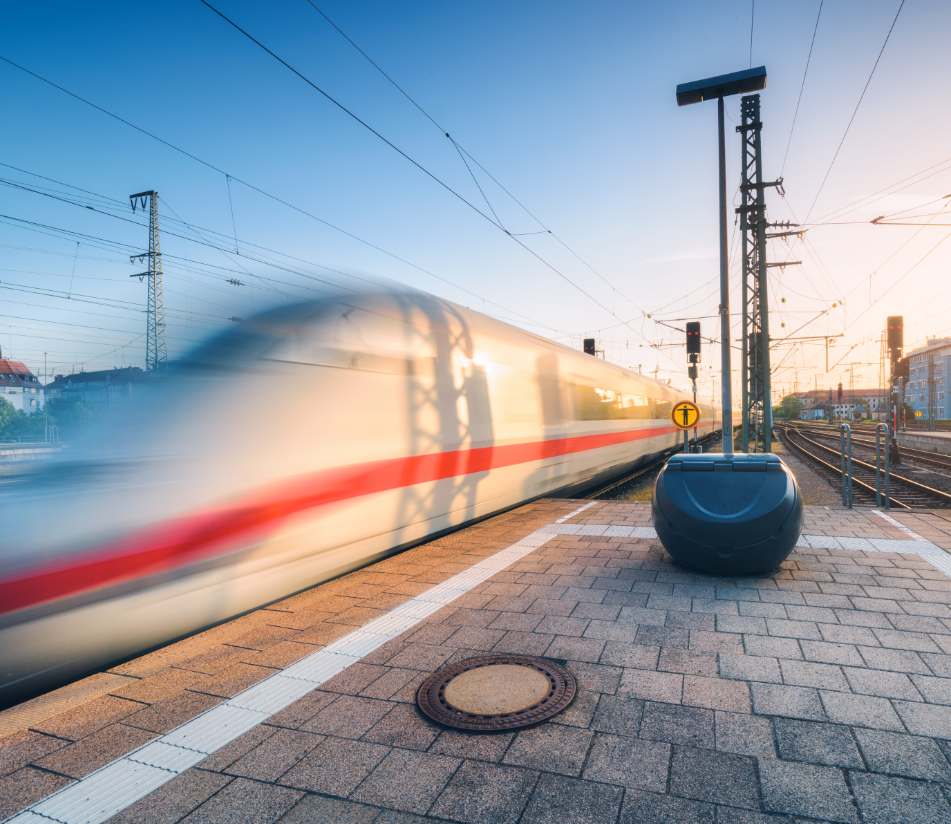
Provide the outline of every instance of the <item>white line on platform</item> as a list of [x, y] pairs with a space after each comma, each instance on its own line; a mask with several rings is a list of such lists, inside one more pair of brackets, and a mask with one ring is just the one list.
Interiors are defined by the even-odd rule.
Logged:
[[918, 547], [914, 551], [945, 575], [951, 578], [951, 556], [945, 551], [908, 528], [889, 515], [879, 510], [873, 510], [874, 513], [912, 538], [912, 543]]
[[[186, 723], [7, 819], [5, 824], [41, 824], [52, 821], [61, 824], [100, 824], [155, 790], [336, 675], [355, 662], [425, 620], [430, 615], [558, 535], [572, 528], [546, 526], [417, 596]], [[554, 523], [561, 523], [594, 505], [592, 501]]]

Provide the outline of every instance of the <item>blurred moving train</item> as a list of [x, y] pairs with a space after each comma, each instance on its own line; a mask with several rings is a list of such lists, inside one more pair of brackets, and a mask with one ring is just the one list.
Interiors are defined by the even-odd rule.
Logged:
[[[202, 345], [112, 414], [79, 445], [0, 495], [4, 520], [0, 543], [0, 704], [10, 703], [43, 688], [276, 600], [468, 522], [545, 495], [584, 489], [677, 447], [683, 435], [670, 424], [670, 407], [686, 395], [633, 372], [421, 292], [384, 290], [299, 304], [264, 313]], [[714, 408], [702, 406], [701, 436], [720, 428]]]

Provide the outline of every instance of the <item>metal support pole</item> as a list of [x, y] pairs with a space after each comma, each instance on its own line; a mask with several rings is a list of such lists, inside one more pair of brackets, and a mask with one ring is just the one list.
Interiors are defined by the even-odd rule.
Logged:
[[885, 510], [889, 509], [889, 479], [890, 475], [889, 454], [889, 429], [887, 425], [883, 423], [879, 423], [876, 428], [876, 499], [878, 507], [882, 505], [881, 486], [881, 477], [882, 449], [881, 436], [884, 431], [884, 467], [885, 489]]
[[722, 95], [718, 100], [719, 172], [719, 217], [720, 239], [720, 301], [719, 312], [721, 320], [721, 333], [722, 407], [722, 450], [724, 454], [733, 454], [732, 389], [730, 337], [729, 278], [729, 268], [725, 150], [724, 103]]
[[684, 453], [689, 455], [689, 430], [683, 430], [684, 438]]
[[852, 461], [851, 438], [850, 425], [843, 423], [840, 426], [841, 467], [842, 469], [842, 490], [843, 506], [852, 509]]

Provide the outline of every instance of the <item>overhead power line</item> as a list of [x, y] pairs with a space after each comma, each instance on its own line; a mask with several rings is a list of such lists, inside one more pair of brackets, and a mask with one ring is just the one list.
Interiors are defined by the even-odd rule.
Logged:
[[[360, 243], [484, 302], [497, 307], [535, 326], [551, 330], [556, 332], [561, 331], [532, 319], [503, 305], [482, 296], [441, 276], [325, 220], [292, 203], [232, 174], [230, 179], [264, 196]], [[53, 82], [1, 55], [0, 60], [17, 69], [87, 105], [148, 137], [222, 175], [229, 176], [226, 172], [213, 164], [173, 144]]]
[[863, 99], [896, 23], [906, 0], [902, 0], [893, 20], [879, 54], [871, 71], [845, 131], [822, 181], [813, 202], [808, 211], [803, 222], [807, 222], [834, 165]]
[[[252, 42], [346, 114], [381, 140], [409, 162], [496, 228], [503, 232], [527, 252], [609, 314], [621, 320], [613, 311], [566, 275], [517, 238], [513, 236], [499, 224], [462, 195], [407, 154], [379, 132], [322, 89], [278, 55], [205, 0], [199, 1]], [[631, 327], [635, 333], [640, 334]]]
[[788, 155], [802, 97], [805, 83], [810, 63], [815, 40], [824, 0], [821, 0], [808, 55], [799, 95], [796, 106], [781, 170], [779, 178], [782, 179], [785, 166]]
[[[644, 314], [638, 304], [623, 293], [570, 247], [504, 186], [475, 158], [407, 92], [342, 30], [311, 0], [306, 1], [322, 17], [426, 118], [453, 144], [483, 197], [495, 217], [499, 227], [514, 237], [536, 234], [549, 234], [573, 256], [607, 285], [613, 289], [627, 301]], [[466, 157], [472, 162], [542, 228], [543, 232], [532, 232], [516, 233], [505, 230], [495, 211], [467, 162]]]

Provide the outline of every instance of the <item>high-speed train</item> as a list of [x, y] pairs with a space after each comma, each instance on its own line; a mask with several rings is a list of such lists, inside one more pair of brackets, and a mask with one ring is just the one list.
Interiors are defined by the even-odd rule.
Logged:
[[[153, 381], [135, 385], [96, 428], [61, 456], [0, 495], [0, 704], [277, 600], [467, 522], [558, 491], [582, 489], [677, 447], [683, 436], [670, 422], [671, 406], [685, 396], [656, 381], [421, 292], [382, 290], [297, 304], [260, 315], [202, 345]], [[703, 405], [700, 436], [720, 428], [714, 408]]]

